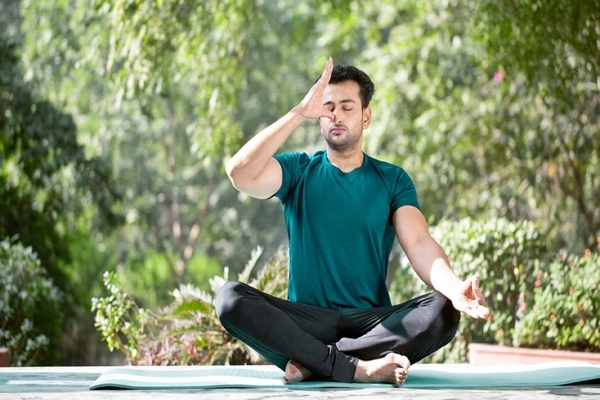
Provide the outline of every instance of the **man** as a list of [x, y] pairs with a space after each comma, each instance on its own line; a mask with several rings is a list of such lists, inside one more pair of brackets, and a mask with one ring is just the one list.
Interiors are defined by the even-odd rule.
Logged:
[[[288, 300], [278, 299], [239, 282], [228, 282], [217, 295], [216, 308], [221, 322], [230, 333], [254, 349], [285, 372], [284, 382], [295, 382], [313, 377], [344, 382], [388, 382], [399, 386], [404, 383], [410, 366], [448, 343], [455, 335], [462, 311], [477, 319], [488, 315], [476, 276], [462, 282], [453, 272], [443, 250], [431, 236], [418, 204], [414, 186], [409, 176], [400, 168], [370, 157], [362, 151], [362, 132], [369, 127], [372, 112], [369, 103], [374, 91], [374, 85], [365, 73], [352, 66], [334, 66], [330, 57], [322, 75], [299, 104], [277, 121], [259, 133], [240, 149], [227, 164], [227, 174], [237, 189], [253, 197], [263, 199], [275, 196], [282, 201], [289, 238], [290, 272]], [[396, 237], [418, 276], [436, 291], [392, 307], [385, 283], [388, 258]], [[318, 119], [326, 144], [326, 151], [317, 152], [312, 157], [302, 153], [275, 154], [288, 137], [305, 119]]]

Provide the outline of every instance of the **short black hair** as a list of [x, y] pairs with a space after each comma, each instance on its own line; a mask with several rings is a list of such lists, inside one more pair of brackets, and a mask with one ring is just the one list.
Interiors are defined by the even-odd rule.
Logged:
[[361, 70], [353, 66], [341, 64], [334, 66], [329, 83], [332, 84], [342, 83], [348, 81], [355, 81], [359, 86], [359, 96], [360, 96], [363, 110], [369, 105], [375, 91], [375, 85], [367, 74]]

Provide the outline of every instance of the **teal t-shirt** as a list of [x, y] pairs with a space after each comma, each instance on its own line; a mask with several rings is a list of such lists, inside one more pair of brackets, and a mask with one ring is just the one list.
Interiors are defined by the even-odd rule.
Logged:
[[362, 166], [348, 173], [343, 172], [329, 162], [325, 151], [318, 151], [311, 157], [305, 153], [283, 153], [275, 156], [283, 171], [283, 184], [275, 194], [282, 202], [289, 240], [289, 252], [290, 260], [288, 297], [290, 301], [330, 308], [365, 308], [392, 305], [385, 283], [388, 261], [395, 239], [395, 231], [392, 224], [392, 215], [398, 208], [408, 205], [419, 208], [415, 187], [407, 173], [400, 167], [374, 159], [365, 154]]

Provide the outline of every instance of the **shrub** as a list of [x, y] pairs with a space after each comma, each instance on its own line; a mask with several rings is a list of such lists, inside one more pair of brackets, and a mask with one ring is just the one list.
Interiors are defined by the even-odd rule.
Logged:
[[0, 286], [2, 290], [0, 297], [0, 346], [10, 348], [10, 366], [51, 365], [58, 357], [57, 350], [60, 337], [60, 328], [63, 317], [61, 310], [61, 305], [62, 294], [46, 276], [46, 272], [41, 266], [37, 256], [30, 247], [25, 248], [20, 244], [5, 240], [0, 242]]
[[[156, 312], [140, 309], [132, 298], [119, 288], [116, 275], [108, 272], [104, 274], [104, 285], [110, 291], [110, 296], [92, 299], [92, 311], [96, 312], [95, 325], [108, 345], [109, 349], [122, 351], [132, 365], [186, 365], [209, 364], [246, 364], [263, 362], [259, 355], [233, 337], [222, 327], [214, 311], [214, 296], [227, 280], [227, 268], [223, 277], [215, 277], [210, 280], [212, 294], [202, 291], [191, 285], [183, 285], [173, 292], [174, 301], [168, 306]], [[284, 297], [287, 293], [287, 253], [282, 247], [258, 272], [254, 279], [250, 278], [262, 251], [259, 247], [253, 253], [243, 272], [239, 275], [238, 280], [245, 282], [275, 296]]]
[[[546, 245], [543, 237], [534, 224], [528, 221], [513, 222], [503, 219], [475, 220], [467, 218], [459, 221], [443, 221], [431, 229], [433, 235], [447, 253], [453, 269], [458, 276], [465, 279], [472, 275], [479, 275], [481, 288], [491, 312], [487, 320], [476, 320], [464, 315], [455, 339], [451, 343], [428, 358], [425, 362], [467, 362], [468, 344], [472, 342], [511, 344], [519, 309], [532, 295], [529, 289], [533, 280], [536, 261], [546, 254]], [[404, 260], [401, 270], [404, 289], [404, 295], [412, 296], [431, 290], [419, 281], [410, 268], [408, 262]], [[412, 284], [406, 281], [408, 274], [412, 274]], [[399, 296], [393, 292], [394, 300]]]
[[582, 256], [566, 254], [556, 259], [546, 268], [538, 267], [535, 272], [535, 280], [532, 284], [533, 296], [533, 305], [526, 308], [524, 318], [517, 325], [514, 343], [524, 347], [600, 352], [600, 244], [594, 252], [587, 248]]

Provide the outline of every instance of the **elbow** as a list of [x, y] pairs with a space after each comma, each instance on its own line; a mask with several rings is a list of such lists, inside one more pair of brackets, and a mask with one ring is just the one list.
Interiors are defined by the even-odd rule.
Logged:
[[240, 168], [239, 162], [236, 161], [234, 157], [226, 163], [225, 169], [227, 176], [234, 187], [238, 190], [242, 190], [244, 180]]
[[229, 160], [228, 160], [225, 166], [225, 170], [226, 174], [232, 183], [235, 175], [236, 163], [235, 163], [233, 158]]

